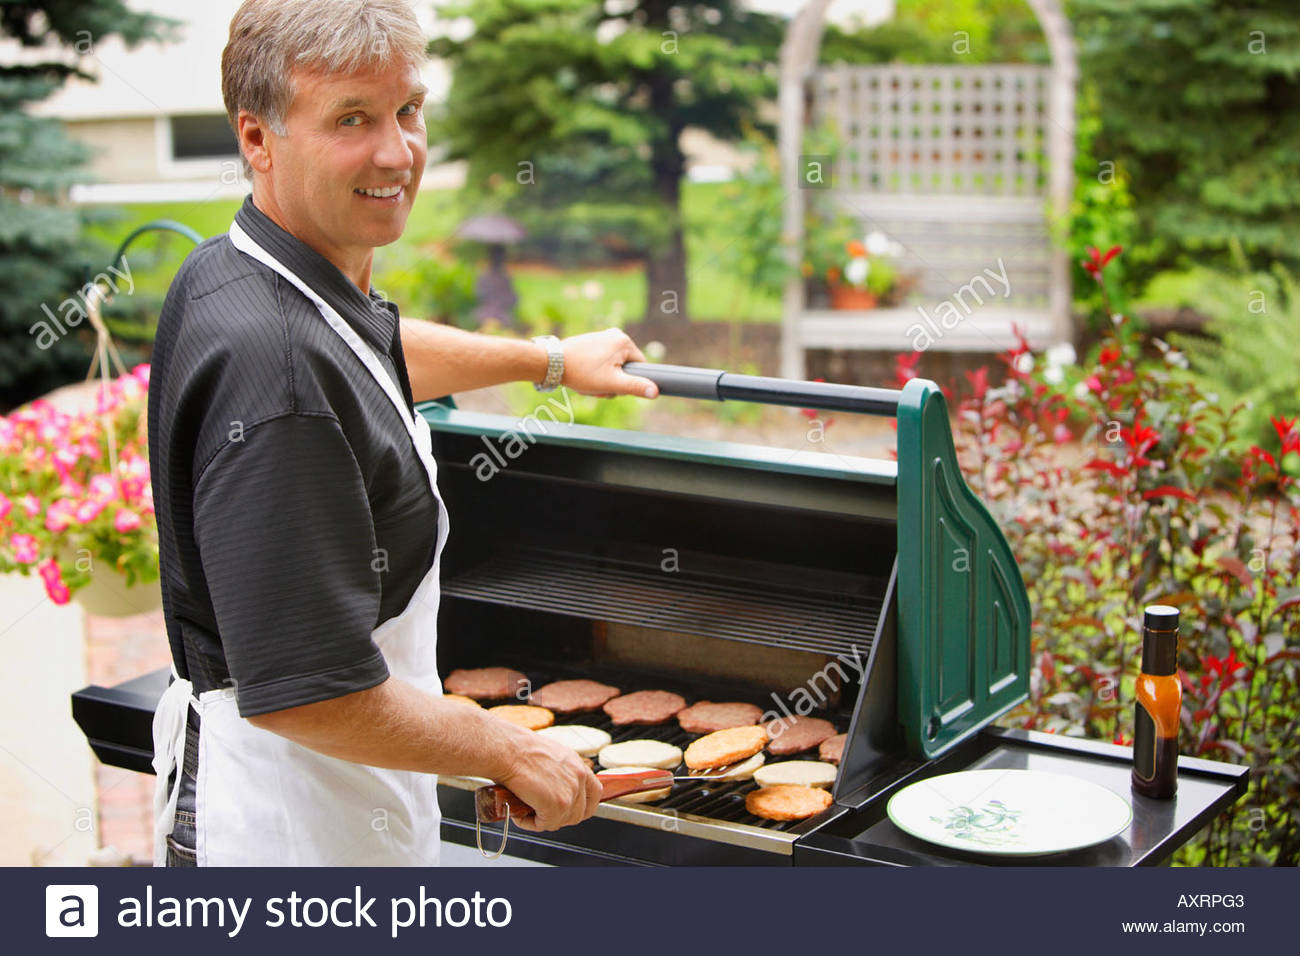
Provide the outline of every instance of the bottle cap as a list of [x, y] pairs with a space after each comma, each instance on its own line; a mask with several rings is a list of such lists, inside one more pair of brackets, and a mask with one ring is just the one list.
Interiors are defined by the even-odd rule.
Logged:
[[1167, 605], [1150, 605], [1145, 608], [1144, 619], [1144, 628], [1148, 630], [1169, 631], [1177, 631], [1179, 627], [1179, 608]]
[[1173, 675], [1177, 669], [1177, 651], [1179, 620], [1179, 609], [1165, 605], [1151, 605], [1146, 607], [1144, 615], [1143, 645], [1141, 669], [1143, 673], [1158, 676]]

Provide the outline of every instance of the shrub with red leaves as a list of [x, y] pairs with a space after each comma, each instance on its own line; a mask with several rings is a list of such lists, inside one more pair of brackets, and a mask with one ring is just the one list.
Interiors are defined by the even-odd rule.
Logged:
[[[1114, 317], [1091, 362], [1071, 371], [1071, 381], [1052, 384], [1023, 341], [1000, 357], [1010, 370], [1004, 386], [991, 388], [985, 370], [967, 374], [966, 388], [954, 392], [954, 434], [967, 480], [999, 520], [1012, 545], [1030, 593], [1034, 619], [1030, 700], [1003, 720], [1010, 725], [1114, 741], [1131, 741], [1134, 680], [1139, 666], [1141, 611], [1149, 603], [1176, 604], [1182, 611], [1179, 671], [1184, 689], [1180, 753], [1252, 765], [1252, 787], [1246, 796], [1180, 853], [1179, 861], [1200, 864], [1300, 864], [1300, 618], [1300, 431], [1297, 417], [1273, 417], [1277, 446], [1249, 446], [1235, 435], [1240, 412], [1207, 395], [1164, 342], [1144, 342], [1122, 315]], [[1096, 279], [1120, 251], [1089, 253]], [[898, 359], [899, 382], [915, 375], [915, 358]], [[1164, 361], [1140, 358], [1150, 344], [1163, 347]]]

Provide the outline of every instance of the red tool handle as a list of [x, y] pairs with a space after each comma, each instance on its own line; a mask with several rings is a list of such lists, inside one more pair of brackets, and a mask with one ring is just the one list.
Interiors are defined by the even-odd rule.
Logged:
[[[673, 786], [673, 776], [670, 770], [649, 770], [605, 775], [599, 778], [602, 785], [602, 801], [630, 794]], [[490, 785], [478, 789], [475, 794], [476, 813], [479, 821], [488, 823], [501, 821], [509, 814], [515, 816], [526, 816], [533, 812], [531, 808], [506, 787], [499, 785]]]

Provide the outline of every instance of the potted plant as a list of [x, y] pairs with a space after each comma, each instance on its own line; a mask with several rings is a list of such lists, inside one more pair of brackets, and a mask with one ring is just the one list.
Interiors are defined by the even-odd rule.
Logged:
[[887, 300], [892, 300], [900, 287], [899, 275], [893, 260], [902, 249], [882, 232], [874, 231], [863, 238], [858, 231], [858, 223], [847, 216], [840, 215], [827, 222], [810, 216], [802, 272], [809, 285], [810, 302], [825, 294], [831, 308], [838, 310], [868, 310]]
[[0, 418], [0, 572], [38, 573], [52, 602], [63, 605], [75, 596], [89, 613], [121, 616], [153, 610], [160, 606], [157, 533], [147, 452], [146, 409], [149, 367], [142, 364], [128, 374], [101, 385], [95, 408], [75, 415], [63, 412], [41, 399]]
[[865, 310], [874, 308], [894, 290], [899, 275], [891, 260], [892, 244], [883, 233], [873, 232], [861, 241], [854, 239], [845, 243], [840, 259], [841, 264], [832, 265], [827, 273], [832, 308], [839, 310]]

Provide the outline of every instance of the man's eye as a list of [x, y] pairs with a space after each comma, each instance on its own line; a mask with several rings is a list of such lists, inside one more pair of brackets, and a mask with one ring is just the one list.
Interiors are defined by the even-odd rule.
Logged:
[[345, 117], [340, 121], [340, 125], [347, 126], [355, 126], [359, 125], [361, 121], [361, 117], [357, 115], [352, 115]]
[[409, 116], [414, 115], [419, 111], [419, 104], [413, 102], [407, 104], [399, 111], [399, 115]]

